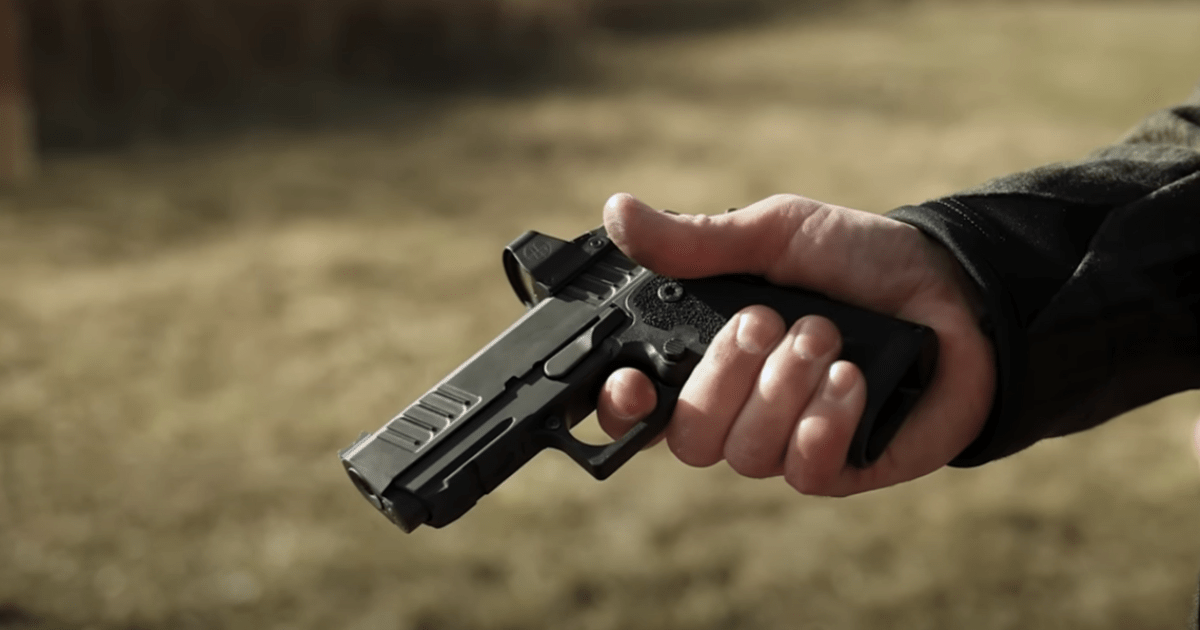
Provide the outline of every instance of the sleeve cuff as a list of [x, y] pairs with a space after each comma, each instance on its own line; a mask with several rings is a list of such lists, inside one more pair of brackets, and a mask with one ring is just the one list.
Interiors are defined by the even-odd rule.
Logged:
[[980, 288], [986, 312], [982, 327], [992, 340], [995, 351], [997, 380], [992, 410], [979, 436], [949, 464], [956, 467], [971, 467], [980, 465], [1012, 453], [1012, 423], [1006, 420], [1018, 409], [1021, 398], [1019, 375], [1014, 374], [1014, 367], [1024, 365], [1025, 340], [1017, 310], [997, 271], [988, 263], [990, 251], [997, 247], [983, 219], [951, 198], [914, 206], [905, 206], [887, 213], [888, 217], [912, 225], [948, 249], [958, 260]]

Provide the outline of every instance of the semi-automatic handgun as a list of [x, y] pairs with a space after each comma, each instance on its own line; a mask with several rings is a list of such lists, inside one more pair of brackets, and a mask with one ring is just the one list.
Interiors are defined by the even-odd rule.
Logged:
[[[597, 479], [607, 478], [654, 438], [669, 421], [683, 384], [722, 325], [745, 306], [760, 304], [776, 309], [788, 325], [809, 313], [832, 319], [844, 337], [841, 358], [856, 363], [867, 379], [866, 407], [846, 457], [850, 466], [867, 467], [881, 455], [932, 376], [937, 356], [936, 336], [930, 328], [853, 307], [804, 290], [775, 286], [755, 276], [725, 276], [679, 280], [655, 274], [634, 262], [617, 249], [601, 227], [568, 242], [530, 230], [511, 243], [503, 252], [503, 267], [514, 292], [529, 309], [520, 319], [393, 419], [340, 452], [341, 462], [354, 484], [368, 501], [407, 533], [424, 524], [439, 528], [454, 521], [547, 446], [564, 452]], [[657, 390], [657, 407], [622, 437], [606, 445], [586, 444], [575, 437], [570, 430], [595, 410], [600, 388], [612, 371], [629, 365], [649, 374]]]

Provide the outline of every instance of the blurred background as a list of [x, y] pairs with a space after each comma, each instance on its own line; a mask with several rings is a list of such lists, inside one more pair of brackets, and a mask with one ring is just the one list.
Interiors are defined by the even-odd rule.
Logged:
[[38, 174], [0, 189], [0, 624], [3, 630], [395, 629], [400, 630], [850, 628], [1181, 628], [1200, 572], [1200, 476], [1187, 445], [1200, 397], [1179, 395], [1080, 436], [1050, 442], [977, 470], [947, 470], [897, 488], [839, 500], [799, 497], [780, 480], [741, 480], [724, 466], [691, 470], [655, 448], [600, 484], [558, 453], [544, 453], [455, 525], [403, 535], [366, 504], [343, 475], [335, 452], [402, 408], [522, 313], [499, 265], [502, 246], [528, 228], [568, 238], [597, 225], [606, 196], [621, 190], [680, 212], [719, 212], [777, 192], [793, 192], [875, 212], [945, 194], [1015, 170], [1078, 156], [1113, 140], [1147, 113], [1180, 101], [1200, 78], [1200, 5], [1188, 2], [842, 2], [807, 0], [15, 0]]

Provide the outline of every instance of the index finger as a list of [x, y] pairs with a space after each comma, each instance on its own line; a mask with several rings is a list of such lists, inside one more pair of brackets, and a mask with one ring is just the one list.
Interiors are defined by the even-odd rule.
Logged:
[[[620, 368], [609, 376], [601, 390], [597, 405], [597, 420], [602, 430], [615, 440], [620, 438], [641, 420], [652, 412], [657, 404], [657, 392], [650, 378], [635, 368]], [[647, 446], [652, 446], [663, 438], [660, 434]]]

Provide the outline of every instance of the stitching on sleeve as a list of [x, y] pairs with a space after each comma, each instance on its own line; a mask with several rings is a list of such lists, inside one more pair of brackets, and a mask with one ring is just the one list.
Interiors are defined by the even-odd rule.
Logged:
[[[940, 204], [954, 212], [960, 216], [974, 227], [978, 233], [984, 236], [990, 236], [992, 235], [979, 224], [971, 215], [970, 208], [957, 199], [951, 198], [945, 198], [934, 202]], [[997, 236], [1001, 242], [1006, 240], [1002, 233], [998, 233], [994, 236]]]

